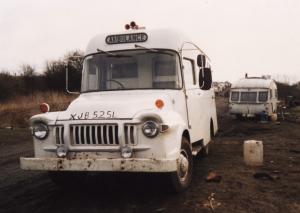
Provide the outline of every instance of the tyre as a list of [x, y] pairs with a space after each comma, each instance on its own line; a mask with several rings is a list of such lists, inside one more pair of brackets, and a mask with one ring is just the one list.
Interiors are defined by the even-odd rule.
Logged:
[[87, 174], [84, 172], [63, 171], [51, 171], [47, 173], [49, 177], [52, 181], [56, 185], [61, 188], [72, 188], [77, 187], [85, 182]]
[[211, 141], [215, 135], [214, 126], [213, 120], [211, 118], [210, 125], [210, 133]]
[[190, 184], [192, 179], [193, 161], [192, 153], [191, 148], [189, 142], [187, 138], [183, 137], [181, 146], [179, 159], [177, 169], [177, 171], [170, 174], [170, 175], [172, 186], [173, 191], [177, 192], [181, 192], [185, 190], [189, 187]]
[[242, 115], [243, 114], [237, 114], [235, 115], [237, 120], [241, 120], [241, 121], [245, 119]]
[[203, 157], [207, 157], [209, 154], [209, 143], [205, 145], [200, 151], [200, 156]]

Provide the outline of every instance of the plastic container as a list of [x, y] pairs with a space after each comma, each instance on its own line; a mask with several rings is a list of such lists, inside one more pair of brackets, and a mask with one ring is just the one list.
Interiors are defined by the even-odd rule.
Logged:
[[277, 114], [275, 113], [270, 116], [270, 120], [273, 122], [276, 122], [278, 118]]
[[244, 160], [247, 166], [259, 166], [263, 165], [263, 145], [262, 141], [252, 140], [246, 140], [248, 141], [244, 141]]

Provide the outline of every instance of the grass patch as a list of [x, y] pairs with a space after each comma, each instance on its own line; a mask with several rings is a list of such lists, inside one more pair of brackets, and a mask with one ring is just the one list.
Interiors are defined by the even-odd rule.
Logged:
[[63, 93], [55, 92], [43, 92], [37, 93], [31, 95], [25, 96], [20, 96], [9, 100], [3, 103], [0, 103], [0, 127], [24, 127], [28, 126], [28, 121], [30, 117], [36, 114], [40, 114], [39, 105], [45, 102], [49, 104], [51, 111], [58, 111], [65, 110], [72, 100], [73, 100], [78, 96], [71, 95], [67, 95]]

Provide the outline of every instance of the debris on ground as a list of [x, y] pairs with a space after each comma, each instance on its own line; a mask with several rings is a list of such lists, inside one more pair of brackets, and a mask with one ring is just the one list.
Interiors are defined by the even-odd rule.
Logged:
[[289, 152], [296, 153], [298, 153], [296, 154], [300, 153], [300, 150], [293, 149], [289, 149]]
[[253, 174], [253, 176], [255, 179], [264, 180], [269, 180], [273, 181], [280, 178], [280, 177], [275, 175], [271, 175], [265, 172], [255, 172], [257, 173]]
[[214, 199], [215, 193], [211, 193], [209, 197], [207, 198], [207, 202], [206, 202], [202, 205], [207, 208], [209, 208], [214, 211], [217, 207], [221, 206], [221, 203], [216, 201], [215, 197]]
[[211, 171], [211, 173], [210, 171], [206, 178], [206, 181], [209, 182], [220, 182], [222, 180], [222, 176], [219, 175], [215, 172]]
[[164, 212], [165, 210], [165, 208], [159, 208], [154, 211], [156, 212]]
[[5, 129], [11, 130], [15, 129], [11, 126], [6, 126]]

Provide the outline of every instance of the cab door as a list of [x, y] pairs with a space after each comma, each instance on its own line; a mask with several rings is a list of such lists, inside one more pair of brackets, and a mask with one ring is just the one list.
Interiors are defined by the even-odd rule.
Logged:
[[201, 92], [197, 83], [196, 70], [195, 60], [191, 58], [187, 57], [183, 57], [182, 64], [183, 62], [183, 73], [186, 93], [187, 97], [186, 96], [187, 108], [187, 115], [189, 124], [189, 128], [191, 140], [191, 142], [194, 142], [203, 139], [203, 134], [204, 130], [203, 125], [203, 106], [201, 103]]

